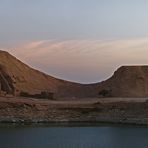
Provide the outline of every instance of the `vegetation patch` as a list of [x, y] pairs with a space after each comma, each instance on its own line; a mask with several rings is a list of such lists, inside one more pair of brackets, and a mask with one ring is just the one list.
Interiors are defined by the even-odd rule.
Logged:
[[43, 91], [39, 94], [30, 94], [27, 92], [20, 92], [20, 96], [23, 97], [33, 98], [44, 99], [54, 99], [54, 93], [50, 92]]

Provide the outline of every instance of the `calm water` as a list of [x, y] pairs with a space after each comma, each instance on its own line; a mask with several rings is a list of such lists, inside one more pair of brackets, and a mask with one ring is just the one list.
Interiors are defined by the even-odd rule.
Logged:
[[148, 127], [138, 127], [128, 126], [130, 127], [122, 126], [118, 126], [98, 125], [100, 126], [95, 126], [75, 127], [77, 126], [65, 127], [50, 126], [42, 127], [44, 126], [36, 127], [31, 126], [29, 127], [0, 127], [0, 148], [148, 148]]

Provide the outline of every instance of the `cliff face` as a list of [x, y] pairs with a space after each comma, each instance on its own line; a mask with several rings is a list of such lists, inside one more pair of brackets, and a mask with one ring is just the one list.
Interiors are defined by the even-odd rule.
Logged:
[[14, 92], [14, 88], [12, 80], [10, 76], [6, 73], [5, 69], [1, 64], [0, 67], [0, 90], [8, 93], [13, 93]]
[[51, 76], [45, 74], [28, 66], [17, 59], [13, 56], [6, 52], [2, 51], [0, 51], [0, 86], [1, 94], [4, 93], [12, 94], [16, 96], [19, 96], [21, 92], [26, 92], [30, 94], [38, 94], [42, 92], [48, 92], [53, 93], [55, 98], [58, 99], [62, 98], [73, 99], [82, 98], [103, 97], [148, 97], [148, 66], [123, 66], [118, 69], [113, 75], [112, 77], [105, 81], [99, 83], [86, 85], [82, 84], [75, 83], [58, 79]]

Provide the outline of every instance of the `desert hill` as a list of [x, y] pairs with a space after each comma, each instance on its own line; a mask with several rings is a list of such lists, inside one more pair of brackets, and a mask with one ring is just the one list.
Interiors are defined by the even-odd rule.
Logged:
[[53, 93], [56, 98], [62, 98], [89, 97], [94, 97], [93, 87], [90, 85], [84, 85], [76, 83], [66, 81], [58, 79], [43, 73], [30, 67], [23, 63], [19, 60], [5, 51], [0, 51], [0, 76], [1, 92], [4, 92], [18, 96], [22, 93], [26, 92], [30, 94], [38, 94], [42, 92], [49, 92]]
[[104, 95], [108, 96], [119, 97], [148, 97], [148, 66], [122, 66], [116, 71], [115, 72], [112, 77], [105, 81], [98, 84], [99, 90], [99, 91], [103, 90], [104, 94]]
[[59, 79], [53, 77], [43, 73], [30, 67], [14, 57], [7, 52], [3, 51], [0, 51], [0, 86], [1, 94], [6, 94], [4, 93], [15, 95], [13, 96], [18, 96], [21, 94], [27, 93], [32, 95], [36, 94], [40, 94], [42, 92], [48, 92], [53, 94], [55, 99], [63, 98], [67, 98], [71, 99], [78, 98], [82, 98], [103, 97], [148, 97], [148, 66], [124, 66], [120, 67], [117, 71], [116, 70], [112, 77], [105, 81], [99, 83], [93, 84], [86, 84], [88, 85], [83, 84], [75, 83]]

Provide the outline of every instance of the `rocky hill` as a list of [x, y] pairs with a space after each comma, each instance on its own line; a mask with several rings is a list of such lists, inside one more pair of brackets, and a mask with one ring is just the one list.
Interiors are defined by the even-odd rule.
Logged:
[[46, 92], [53, 93], [55, 98], [76, 98], [93, 97], [95, 96], [93, 90], [93, 85], [84, 85], [76, 83], [66, 81], [58, 79], [43, 73], [28, 66], [7, 52], [3, 51], [0, 51], [0, 86], [1, 94], [12, 94], [16, 96], [19, 96], [20, 94], [29, 96], [37, 94], [41, 94], [41, 92]]
[[10, 94], [17, 96], [23, 95], [24, 96], [35, 97], [39, 98], [43, 96], [43, 97], [53, 96], [57, 99], [61, 98], [74, 99], [81, 98], [104, 97], [148, 97], [148, 66], [122, 66], [114, 73], [112, 77], [105, 81], [99, 83], [86, 85], [82, 84], [75, 83], [63, 80], [58, 79], [43, 73], [30, 67], [23, 63], [7, 52], [3, 51], [0, 51], [0, 85], [1, 95]]
[[98, 84], [100, 95], [102, 95], [112, 97], [148, 97], [148, 66], [122, 66], [116, 71], [115, 72], [112, 77], [105, 81]]

